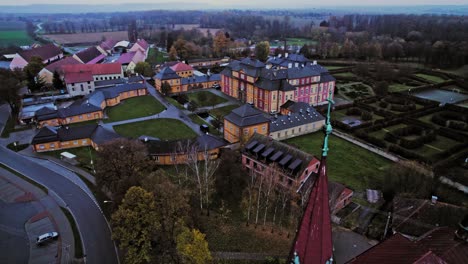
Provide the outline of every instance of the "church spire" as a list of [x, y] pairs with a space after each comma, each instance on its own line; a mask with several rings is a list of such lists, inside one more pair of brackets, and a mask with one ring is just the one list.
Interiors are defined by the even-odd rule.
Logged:
[[329, 148], [328, 143], [329, 137], [332, 132], [332, 128], [330, 120], [331, 105], [333, 104], [332, 95], [332, 90], [329, 88], [327, 119], [325, 126], [325, 134], [321, 160], [320, 164], [319, 173], [313, 185], [308, 198], [306, 207], [296, 234], [290, 258], [290, 263], [299, 264], [329, 264], [333, 263], [333, 252], [330, 211], [329, 205], [328, 186], [326, 163]]

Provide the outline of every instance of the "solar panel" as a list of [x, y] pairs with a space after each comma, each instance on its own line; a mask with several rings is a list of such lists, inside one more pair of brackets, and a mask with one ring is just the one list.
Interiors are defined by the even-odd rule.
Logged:
[[271, 147], [269, 148], [265, 151], [262, 153], [262, 156], [265, 158], [269, 156], [269, 155], [273, 153], [274, 149], [274, 148]]
[[256, 147], [253, 151], [254, 153], [258, 153], [259, 152], [265, 148], [265, 145], [264, 144], [260, 144], [260, 145]]
[[253, 141], [247, 145], [246, 148], [248, 150], [250, 150], [255, 147], [258, 143], [258, 141]]
[[295, 160], [295, 161], [290, 164], [288, 168], [294, 171], [295, 170], [302, 164], [302, 160], [298, 159]]
[[274, 162], [275, 161], [279, 159], [283, 154], [283, 152], [281, 151], [276, 152], [271, 158], [270, 156], [270, 160]]
[[292, 155], [289, 154], [283, 158], [279, 163], [281, 166], [285, 166], [292, 158]]

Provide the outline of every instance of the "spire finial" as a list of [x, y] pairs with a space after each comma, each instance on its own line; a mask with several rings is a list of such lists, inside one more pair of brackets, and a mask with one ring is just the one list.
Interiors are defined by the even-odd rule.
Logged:
[[327, 100], [328, 102], [328, 107], [326, 120], [325, 129], [325, 136], [324, 140], [322, 156], [325, 157], [326, 157], [329, 149], [328, 146], [328, 140], [329, 136], [332, 132], [332, 127], [330, 119], [331, 113], [331, 108], [334, 103], [334, 102], [331, 97], [332, 97], [332, 90], [333, 89], [329, 88], [329, 92]]

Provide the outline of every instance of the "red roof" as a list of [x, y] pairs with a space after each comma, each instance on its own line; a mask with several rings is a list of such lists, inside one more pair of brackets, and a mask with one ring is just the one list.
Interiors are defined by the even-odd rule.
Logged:
[[119, 63], [107, 63], [105, 64], [88, 64], [66, 65], [62, 67], [62, 68], [65, 74], [67, 73], [74, 72], [82, 72], [89, 71], [94, 75], [118, 74], [122, 73], [121, 64]]
[[41, 47], [35, 48], [28, 50], [22, 51], [18, 53], [22, 58], [29, 62], [29, 60], [33, 57], [39, 57], [44, 61], [59, 55], [63, 53], [62, 52], [61, 49], [52, 44], [48, 44], [46, 45]]
[[306, 207], [299, 226], [293, 246], [293, 251], [299, 258], [301, 264], [306, 264], [325, 263], [332, 258], [332, 241], [331, 222], [329, 204], [328, 186], [326, 162], [326, 156], [322, 156], [319, 169], [319, 174], [313, 185], [308, 198]]
[[61, 60], [55, 62], [45, 67], [47, 70], [53, 73], [55, 71], [60, 71], [60, 68], [65, 65], [71, 65], [80, 64], [82, 63], [72, 57], [66, 57]]
[[86, 71], [82, 72], [69, 72], [65, 74], [65, 82], [68, 84], [73, 83], [77, 83], [84, 82], [93, 81], [93, 76], [91, 72], [92, 71]]
[[136, 43], [137, 44], [145, 50], [149, 48], [149, 44], [143, 39], [139, 39]]
[[458, 264], [467, 263], [468, 257], [468, 244], [460, 240], [454, 238], [455, 230], [447, 227], [441, 227], [433, 230], [424, 235], [418, 242], [421, 245], [427, 250], [430, 250], [440, 257], [448, 263], [453, 263]]
[[171, 65], [171, 69], [177, 72], [184, 71], [192, 71], [194, 70], [191, 66], [181, 62], [180, 62], [176, 64], [172, 66]]
[[119, 42], [112, 39], [109, 39], [104, 41], [100, 44], [100, 48], [101, 47], [105, 49], [111, 49]]

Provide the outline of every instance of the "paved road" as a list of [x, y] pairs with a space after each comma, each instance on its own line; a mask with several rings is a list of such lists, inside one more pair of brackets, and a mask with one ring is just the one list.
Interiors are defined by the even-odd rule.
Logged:
[[81, 189], [73, 183], [61, 175], [38, 164], [31, 161], [19, 154], [0, 146], [0, 162], [14, 169], [54, 191], [61, 198], [71, 211], [79, 228], [85, 251], [87, 263], [118, 263], [113, 241], [111, 239], [111, 232], [108, 225], [97, 204]]

